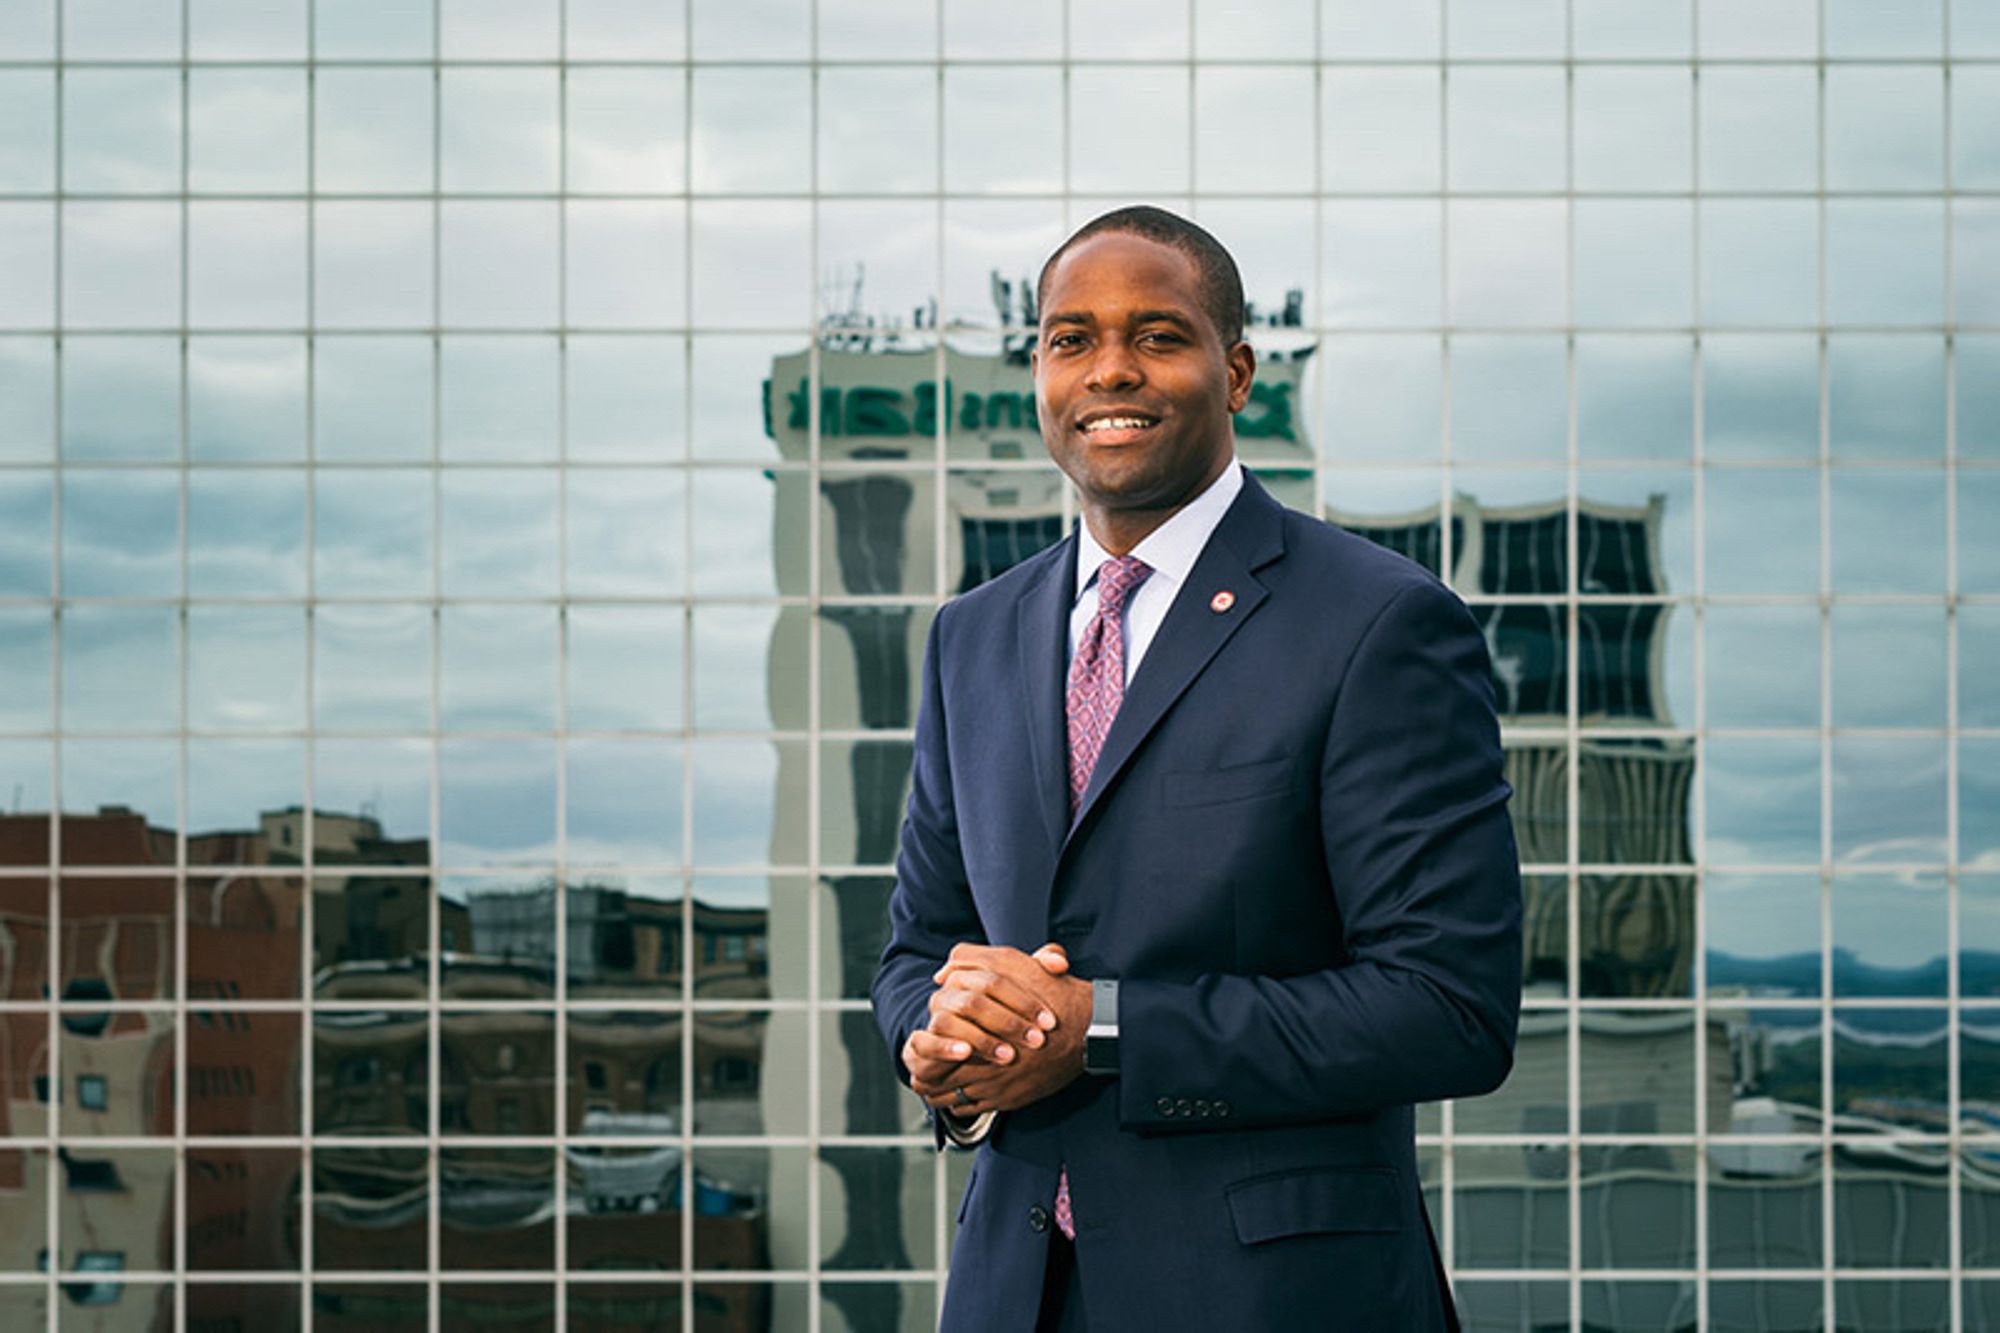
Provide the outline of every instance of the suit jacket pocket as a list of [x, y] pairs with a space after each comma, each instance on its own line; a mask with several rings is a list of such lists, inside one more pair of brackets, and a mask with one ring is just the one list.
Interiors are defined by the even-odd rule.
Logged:
[[1399, 1232], [1403, 1227], [1402, 1190], [1397, 1173], [1390, 1167], [1337, 1167], [1252, 1178], [1227, 1186], [1226, 1196], [1239, 1240], [1248, 1246], [1300, 1234]]
[[1219, 768], [1167, 773], [1164, 779], [1164, 801], [1169, 806], [1198, 806], [1245, 800], [1290, 789], [1293, 783], [1293, 760], [1286, 755], [1273, 759]]

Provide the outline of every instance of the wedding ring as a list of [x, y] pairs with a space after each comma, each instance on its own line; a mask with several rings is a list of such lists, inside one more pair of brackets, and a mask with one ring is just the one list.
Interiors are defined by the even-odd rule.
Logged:
[[973, 1105], [973, 1099], [967, 1095], [966, 1088], [962, 1085], [954, 1089], [957, 1104], [962, 1107]]

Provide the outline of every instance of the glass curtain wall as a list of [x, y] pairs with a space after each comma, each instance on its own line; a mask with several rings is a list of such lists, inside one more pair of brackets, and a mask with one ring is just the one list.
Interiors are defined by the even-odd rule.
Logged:
[[1026, 368], [1038, 262], [1074, 224], [1133, 199], [1190, 211], [1243, 263], [1260, 387], [1237, 425], [1242, 456], [1287, 504], [1349, 525], [1448, 578], [1487, 627], [1527, 890], [1526, 1002], [1516, 1072], [1491, 1098], [1423, 1109], [1420, 1147], [1439, 1237], [1472, 1328], [1823, 1330], [2000, 1327], [2000, 91], [2000, 5], [1991, 0], [819, 0], [8, 0], [0, 6], [0, 1326], [40, 1330], [925, 1330], [934, 1324], [966, 1157], [937, 1157], [866, 1013], [906, 782], [919, 656], [935, 606], [1061, 538], [1075, 509], [1040, 448]]

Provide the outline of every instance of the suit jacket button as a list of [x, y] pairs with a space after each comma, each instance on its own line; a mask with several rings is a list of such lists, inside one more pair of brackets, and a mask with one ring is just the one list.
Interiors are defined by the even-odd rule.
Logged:
[[1196, 1117], [1205, 1118], [1211, 1114], [1211, 1107], [1209, 1102], [1198, 1098], [1194, 1103]]
[[1028, 1212], [1028, 1224], [1033, 1232], [1042, 1233], [1047, 1231], [1050, 1221], [1050, 1214], [1042, 1205], [1033, 1205]]
[[1227, 1117], [1230, 1113], [1230, 1109], [1229, 1105], [1226, 1101], [1218, 1100], [1213, 1103], [1213, 1112], [1216, 1117]]
[[1163, 1117], [1172, 1117], [1175, 1113], [1175, 1104], [1173, 1099], [1169, 1097], [1161, 1097], [1155, 1102], [1156, 1111]]
[[1193, 1114], [1193, 1103], [1188, 1099], [1182, 1098], [1175, 1105], [1176, 1114], [1180, 1116], [1189, 1116]]

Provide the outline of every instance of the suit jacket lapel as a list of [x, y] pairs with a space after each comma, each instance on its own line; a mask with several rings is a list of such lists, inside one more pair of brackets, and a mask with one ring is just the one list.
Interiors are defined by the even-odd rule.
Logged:
[[[1252, 572], [1282, 555], [1282, 509], [1247, 472], [1242, 491], [1224, 516], [1177, 595], [1131, 681], [1107, 736], [1088, 786], [1064, 841], [1064, 848], [1106, 790], [1174, 702], [1269, 595]], [[1226, 610], [1214, 610], [1214, 598], [1225, 591], [1234, 598]]]
[[1073, 533], [1017, 603], [1017, 638], [1020, 648], [1019, 674], [1026, 711], [1024, 720], [1029, 743], [1035, 796], [1051, 853], [1061, 845], [1069, 822], [1065, 681], [1067, 670], [1069, 614], [1073, 605], [1077, 541]]

